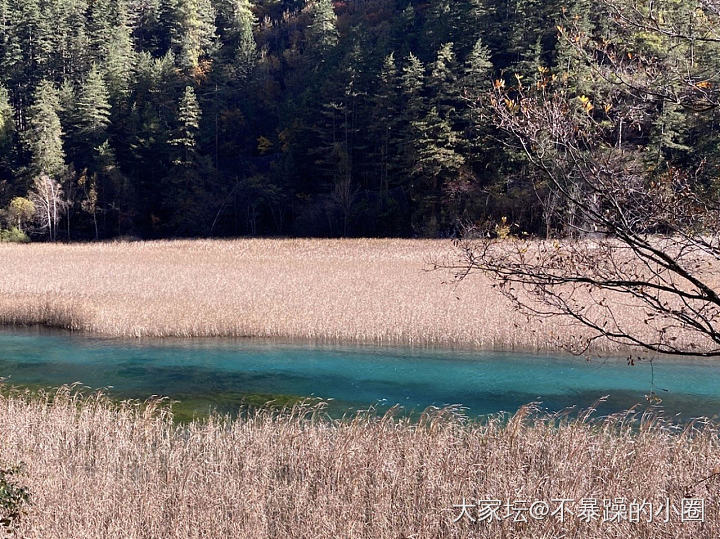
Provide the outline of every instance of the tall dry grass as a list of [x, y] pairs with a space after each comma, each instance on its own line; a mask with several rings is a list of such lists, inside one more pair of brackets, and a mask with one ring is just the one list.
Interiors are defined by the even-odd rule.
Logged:
[[[0, 245], [0, 324], [40, 324], [115, 336], [144, 337], [245, 336], [332, 341], [490, 348], [550, 349], [565, 345], [582, 334], [581, 330], [556, 321], [529, 320], [517, 313], [486, 279], [477, 274], [459, 284], [453, 284], [452, 275], [441, 271], [427, 271], [435, 260], [454, 255], [450, 241], [414, 240], [292, 240], [194, 241], [57, 245]], [[618, 305], [618, 316], [643, 332], [642, 318], [629, 306]], [[615, 345], [599, 342], [599, 350], [613, 350]]]
[[[12, 394], [0, 397], [0, 461], [26, 463], [26, 472], [19, 480], [29, 488], [32, 503], [18, 524], [17, 537], [40, 538], [158, 537], [308, 538], [567, 537], [707, 538], [720, 536], [720, 486], [715, 478], [699, 483], [720, 465], [720, 444], [715, 426], [674, 432], [668, 424], [647, 417], [634, 432], [624, 416], [593, 423], [578, 418], [558, 425], [548, 418], [535, 417], [525, 408], [507, 422], [495, 418], [483, 424], [464, 422], [448, 411], [432, 414], [419, 423], [365, 416], [333, 424], [300, 408], [282, 415], [265, 412], [232, 421], [217, 418], [180, 427], [165, 413], [128, 404], [114, 405], [101, 397], [81, 398], [63, 390], [43, 398]], [[523, 522], [454, 522], [462, 499], [549, 500], [556, 498], [616, 498], [659, 503], [667, 498], [677, 505], [685, 494], [705, 499], [705, 522], [682, 522], [671, 512], [670, 523], [661, 515], [648, 522], [644, 515], [639, 522], [602, 522], [601, 517], [588, 522], [567, 514], [564, 524], [555, 518]]]

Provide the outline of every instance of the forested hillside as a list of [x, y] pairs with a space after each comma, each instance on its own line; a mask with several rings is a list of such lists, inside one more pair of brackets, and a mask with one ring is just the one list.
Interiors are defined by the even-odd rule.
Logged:
[[[503, 84], [541, 85], [551, 74], [564, 82], [570, 99], [583, 98], [584, 66], [558, 36], [568, 25], [642, 50], [665, 49], [631, 28], [626, 35], [608, 28], [594, 3], [587, 0], [161, 0], [0, 0], [0, 203], [6, 223], [51, 239], [87, 239], [129, 234], [144, 237], [258, 235], [385, 236], [449, 236], [464, 222], [497, 222], [503, 217], [523, 230], [545, 234], [550, 230], [542, 195], [528, 178], [533, 172], [519, 152], [507, 148], [484, 96]], [[665, 170], [673, 160], [697, 164], [710, 183], [715, 176], [714, 116], [681, 109], [658, 106], [639, 122], [629, 119], [625, 141], [640, 149], [647, 170]], [[579, 114], [611, 113], [613, 104], [595, 105], [587, 98], [577, 101]]]

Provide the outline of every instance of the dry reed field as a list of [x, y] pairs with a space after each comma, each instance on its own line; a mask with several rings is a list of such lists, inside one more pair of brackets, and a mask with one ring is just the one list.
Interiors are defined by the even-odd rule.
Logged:
[[[427, 271], [435, 260], [457, 256], [450, 241], [416, 240], [260, 240], [151, 242], [57, 245], [50, 244], [22, 245], [0, 244], [3, 271], [0, 280], [0, 324], [45, 325], [114, 336], [139, 337], [167, 337], [246, 336], [389, 344], [434, 345], [469, 348], [554, 349], [579, 336], [579, 330], [557, 321], [528, 320], [514, 310], [483, 276], [475, 275], [457, 285], [449, 272]], [[618, 306], [619, 316], [643, 325], [630, 306]], [[614, 344], [599, 343], [598, 350], [613, 350]]]
[[[700, 538], [720, 537], [720, 501], [717, 477], [700, 482], [720, 466], [720, 445], [715, 427], [690, 428], [677, 432], [657, 419], [645, 418], [634, 434], [625, 415], [595, 423], [582, 419], [566, 420], [557, 425], [525, 408], [507, 422], [495, 419], [482, 424], [465, 422], [448, 410], [429, 415], [417, 425], [398, 419], [364, 416], [336, 423], [300, 408], [279, 415], [265, 411], [232, 421], [219, 418], [179, 427], [158, 407], [111, 403], [100, 397], [75, 397], [66, 389], [43, 398], [12, 394], [0, 397], [0, 456], [3, 462], [25, 462], [25, 471], [17, 478], [30, 492], [30, 503], [19, 520], [16, 536], [29, 538], [168, 537], [299, 538], [573, 537]], [[575, 499], [564, 516], [527, 517], [527, 522], [515, 522], [513, 517], [487, 523], [472, 509], [456, 523], [464, 497], [467, 506], [471, 499], [547, 501], [560, 498]], [[646, 508], [633, 523], [628, 515], [603, 523], [603, 498], [653, 503], [652, 518]], [[684, 495], [704, 499], [705, 521], [682, 521], [675, 511]], [[585, 523], [577, 506], [580, 499], [598, 499], [600, 513]], [[662, 508], [670, 500], [668, 523]]]
[[[717, 425], [674, 426], [650, 415], [633, 422], [627, 414], [596, 420], [547, 417], [526, 406], [513, 417], [472, 422], [454, 410], [432, 411], [418, 421], [371, 414], [331, 421], [318, 407], [252, 411], [233, 419], [216, 416], [178, 425], [165, 404], [114, 403], [102, 396], [82, 397], [63, 387], [58, 393], [33, 395], [15, 390], [0, 391], [0, 502], [3, 470], [22, 462], [25, 470], [14, 478], [31, 496], [12, 534], [25, 538], [186, 538], [374, 538], [499, 537], [538, 538], [689, 538], [720, 537], [720, 439]], [[0, 324], [42, 325], [123, 337], [176, 337], [248, 336], [292, 339], [489, 348], [552, 349], [571, 342], [580, 330], [557, 322], [527, 321], [480, 275], [453, 285], [451, 274], [429, 270], [434, 260], [454, 256], [451, 242], [418, 240], [239, 240], [49, 245], [0, 245]], [[683, 513], [683, 503], [703, 499], [704, 523]], [[634, 321], [633, 307], [618, 305], [618, 316]], [[558, 499], [570, 500], [563, 518], [558, 517]], [[482, 518], [491, 503], [493, 522]], [[599, 350], [611, 350], [613, 346], [600, 342]]]

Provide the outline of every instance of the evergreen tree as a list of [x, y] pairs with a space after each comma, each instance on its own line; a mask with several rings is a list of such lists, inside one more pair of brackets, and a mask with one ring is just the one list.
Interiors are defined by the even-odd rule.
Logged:
[[459, 0], [456, 4], [459, 11], [458, 31], [453, 37], [453, 41], [456, 45], [455, 49], [459, 57], [465, 57], [471, 53], [478, 41], [482, 39], [487, 45], [496, 45], [504, 37], [500, 34], [497, 13], [502, 3], [495, 0]]
[[457, 75], [458, 71], [458, 67], [453, 49], [453, 43], [447, 43], [442, 45], [437, 54], [436, 61], [432, 64], [430, 74], [428, 80], [428, 87], [433, 95], [431, 103], [437, 108], [439, 113], [443, 115], [453, 114], [455, 110], [461, 107]]
[[67, 2], [55, 1], [45, 8], [50, 10], [53, 23], [52, 44], [53, 51], [51, 55], [50, 70], [54, 77], [61, 77], [75, 82], [79, 82], [89, 66], [90, 52], [90, 44], [87, 34], [87, 20], [86, 13], [88, 9], [88, 4], [86, 0], [75, 0]]
[[59, 106], [57, 91], [49, 81], [44, 80], [38, 86], [34, 94], [34, 101], [29, 111], [28, 130], [24, 133], [25, 143], [31, 155], [31, 162], [30, 169], [33, 175], [47, 175], [54, 179], [60, 177], [66, 172], [65, 155], [63, 147], [63, 132], [58, 114]]
[[[50, 20], [51, 13], [46, 10], [39, 0], [13, 0], [7, 4], [7, 29], [2, 50], [3, 54], [0, 72], [0, 81], [23, 101], [28, 102], [32, 101], [32, 94], [42, 79], [51, 77], [51, 58], [55, 49], [54, 34]], [[18, 128], [24, 129], [25, 110], [21, 110]]]
[[374, 104], [375, 115], [373, 124], [378, 128], [379, 156], [378, 163], [379, 167], [380, 193], [387, 197], [390, 185], [390, 178], [394, 175], [400, 150], [401, 132], [401, 126], [398, 112], [402, 107], [401, 96], [400, 77], [398, 72], [394, 53], [390, 53], [385, 59], [379, 77], [378, 88]]
[[97, 146], [105, 136], [106, 130], [110, 122], [111, 107], [107, 90], [104, 80], [97, 66], [93, 65], [86, 79], [80, 89], [76, 105], [77, 113], [76, 120], [79, 135], [85, 142], [93, 147]]
[[460, 140], [460, 136], [453, 128], [447, 117], [442, 117], [434, 105], [422, 120], [413, 122], [412, 126], [415, 133], [414, 146], [416, 160], [412, 172], [417, 181], [417, 186], [414, 192], [416, 207], [414, 218], [415, 229], [425, 235], [435, 236], [447, 225], [442, 214], [442, 197], [446, 183], [458, 176], [466, 159], [457, 151]]
[[106, 60], [103, 65], [107, 82], [107, 90], [111, 100], [115, 105], [128, 96], [132, 82], [136, 57], [132, 39], [131, 17], [129, 8], [125, 0], [117, 0], [116, 9], [116, 19], [107, 50]]
[[417, 51], [419, 47], [420, 36], [417, 12], [413, 6], [409, 1], [394, 22], [393, 29], [393, 39], [391, 45], [392, 50], [396, 51], [399, 57], [406, 57], [413, 51]]
[[155, 56], [161, 56], [167, 53], [170, 46], [170, 30], [167, 25], [168, 18], [172, 13], [172, 6], [167, 5], [167, 0], [127, 0], [127, 8], [128, 20], [135, 38], [136, 51], [146, 51]]
[[[99, 237], [123, 230], [139, 234], [187, 234], [210, 229], [217, 233], [384, 234], [443, 234], [457, 217], [478, 221], [518, 218], [528, 231], [540, 231], [542, 211], [526, 178], [526, 161], [502, 143], [503, 134], [490, 120], [492, 83], [541, 92], [541, 96], [563, 91], [567, 119], [594, 131], [609, 129], [602, 143], [632, 150], [642, 172], [657, 182], [671, 170], [694, 170], [703, 189], [711, 190], [720, 176], [720, 151], [717, 141], [720, 113], [709, 98], [708, 110], [690, 111], [684, 101], [720, 89], [720, 44], [711, 39], [697, 39], [690, 45], [673, 35], [714, 36], [714, 16], [700, 0], [671, 1], [647, 4], [667, 33], [620, 25], [603, 7], [586, 0], [374, 0], [370, 2], [315, 0], [0, 0], [0, 89], [0, 142], [0, 168], [4, 205], [11, 196], [24, 195], [30, 180], [44, 170], [61, 183], [66, 198], [84, 190], [60, 174], [66, 164], [86, 173], [88, 208], [95, 207]], [[635, 104], [613, 79], [613, 65], [627, 81], [669, 89], [675, 100], [656, 95]], [[643, 14], [628, 0], [612, 0], [630, 22]], [[75, 223], [75, 235], [95, 236], [89, 212]], [[669, 81], [682, 65], [687, 76]]]
[[247, 79], [254, 68], [258, 58], [258, 52], [253, 30], [257, 22], [252, 10], [253, 4], [248, 0], [228, 0], [227, 13], [225, 14], [227, 21], [225, 46], [231, 51], [228, 59], [233, 75], [243, 80]]
[[316, 50], [320, 58], [325, 58], [329, 52], [338, 44], [337, 17], [334, 11], [332, 0], [314, 0], [311, 6], [311, 14], [312, 20], [309, 30], [309, 34], [311, 46]]
[[653, 171], [664, 172], [666, 162], [676, 155], [686, 153], [692, 149], [685, 141], [688, 134], [688, 119], [681, 106], [668, 103], [662, 103], [653, 123], [651, 135], [649, 139], [645, 158], [648, 168]]
[[191, 86], [187, 86], [179, 103], [177, 117], [177, 128], [174, 137], [168, 142], [172, 145], [178, 147], [181, 151], [181, 157], [176, 160], [176, 164], [188, 166], [192, 163], [192, 157], [195, 153], [197, 141], [197, 136], [200, 126], [201, 110], [194, 90]]
[[9, 101], [9, 95], [7, 91], [4, 87], [0, 86], [0, 144], [5, 145], [10, 142], [15, 133], [14, 116], [14, 112]]
[[12, 173], [14, 168], [16, 131], [14, 119], [14, 112], [9, 100], [9, 95], [7, 91], [4, 87], [0, 86], [0, 181], [7, 181]]
[[402, 90], [406, 100], [406, 113], [411, 120], [417, 119], [422, 111], [423, 107], [423, 97], [422, 93], [425, 86], [425, 69], [423, 64], [418, 57], [411, 53], [407, 59], [407, 64], [403, 67], [403, 71], [401, 79]]
[[457, 6], [460, 2], [456, 0], [436, 0], [430, 6], [425, 27], [425, 39], [423, 46], [428, 48], [429, 52], [438, 48], [441, 44], [452, 40], [452, 36], [457, 27], [459, 21], [456, 20], [457, 12]]
[[104, 62], [107, 57], [109, 49], [110, 37], [115, 33], [116, 29], [112, 16], [112, 9], [111, 0], [91, 0], [88, 10], [89, 14], [87, 23], [90, 45], [94, 61], [98, 63]]
[[482, 88], [488, 87], [491, 78], [493, 67], [490, 56], [490, 51], [481, 38], [479, 38], [468, 56], [465, 66], [463, 81], [463, 86], [470, 95], [480, 92]]
[[561, 3], [557, 0], [511, 0], [512, 11], [507, 34], [507, 42], [504, 47], [513, 64], [513, 71], [529, 79], [537, 74], [537, 66], [546, 64], [550, 45], [555, 43], [557, 30], [547, 21], [558, 21], [561, 11], [560, 7]]
[[78, 141], [77, 140], [77, 98], [74, 84], [68, 79], [64, 79], [57, 92], [58, 107], [57, 114], [60, 119], [63, 132], [64, 148], [69, 161], [73, 161], [73, 157], [77, 152]]
[[195, 76], [205, 76], [204, 67], [200, 65], [201, 59], [213, 53], [215, 49], [216, 34], [215, 19], [215, 11], [210, 0], [167, 0], [168, 16], [171, 25], [170, 30], [170, 39], [171, 45], [180, 66]]
[[502, 149], [496, 146], [492, 139], [493, 126], [477, 121], [480, 110], [486, 105], [485, 101], [479, 99], [493, 85], [493, 65], [490, 59], [490, 52], [481, 39], [478, 39], [466, 60], [463, 76], [461, 80], [462, 96], [465, 104], [459, 117], [459, 130], [464, 133], [459, 143], [470, 169], [481, 171], [484, 176], [492, 169], [490, 163], [502, 157], [503, 153]]
[[211, 225], [210, 211], [216, 200], [217, 187], [214, 181], [215, 175], [210, 159], [200, 154], [198, 147], [198, 140], [202, 111], [193, 87], [186, 86], [177, 108], [176, 128], [169, 143], [177, 152], [168, 176], [161, 182], [163, 189], [160, 208], [162, 219], [161, 228], [172, 235], [193, 235], [206, 232]]
[[[565, 39], [560, 39], [557, 48], [553, 67], [556, 75], [560, 77], [570, 93], [577, 95], [592, 95], [598, 85], [593, 81], [594, 77], [589, 66], [576, 46]], [[569, 32], [573, 34], [578, 34], [590, 35], [594, 30], [594, 25], [591, 19], [591, 12], [594, 6], [589, 0], [576, 0], [570, 7], [560, 21], [560, 29], [564, 32]]]

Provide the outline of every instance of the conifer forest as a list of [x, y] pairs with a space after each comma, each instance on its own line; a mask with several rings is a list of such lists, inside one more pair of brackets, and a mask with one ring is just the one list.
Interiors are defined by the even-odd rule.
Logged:
[[[550, 85], [567, 100], [567, 113], [612, 129], [614, 143], [627, 148], [627, 157], [651, 179], [677, 169], [690, 170], [702, 189], [714, 189], [720, 163], [715, 109], [701, 110], [644, 94], [643, 102], [594, 75], [590, 62], [609, 62], [571, 46], [581, 36], [638, 61], [635, 73], [669, 73], [688, 57], [688, 46], [670, 46], [673, 36], [620, 22], [611, 10], [633, 2], [616, 0], [601, 5], [585, 0], [0, 0], [0, 228], [51, 240], [88, 240], [118, 237], [347, 236], [453, 237], [467, 224], [498, 223], [540, 237], [564, 233], [552, 219], [552, 192], [544, 192], [529, 159], [497, 124], [498, 89], [531, 88], [535, 93]], [[699, 28], [694, 2], [665, 0], [667, 19]], [[717, 74], [720, 60], [715, 42], [697, 43], [698, 69]], [[697, 76], [699, 90], [712, 84]]]

